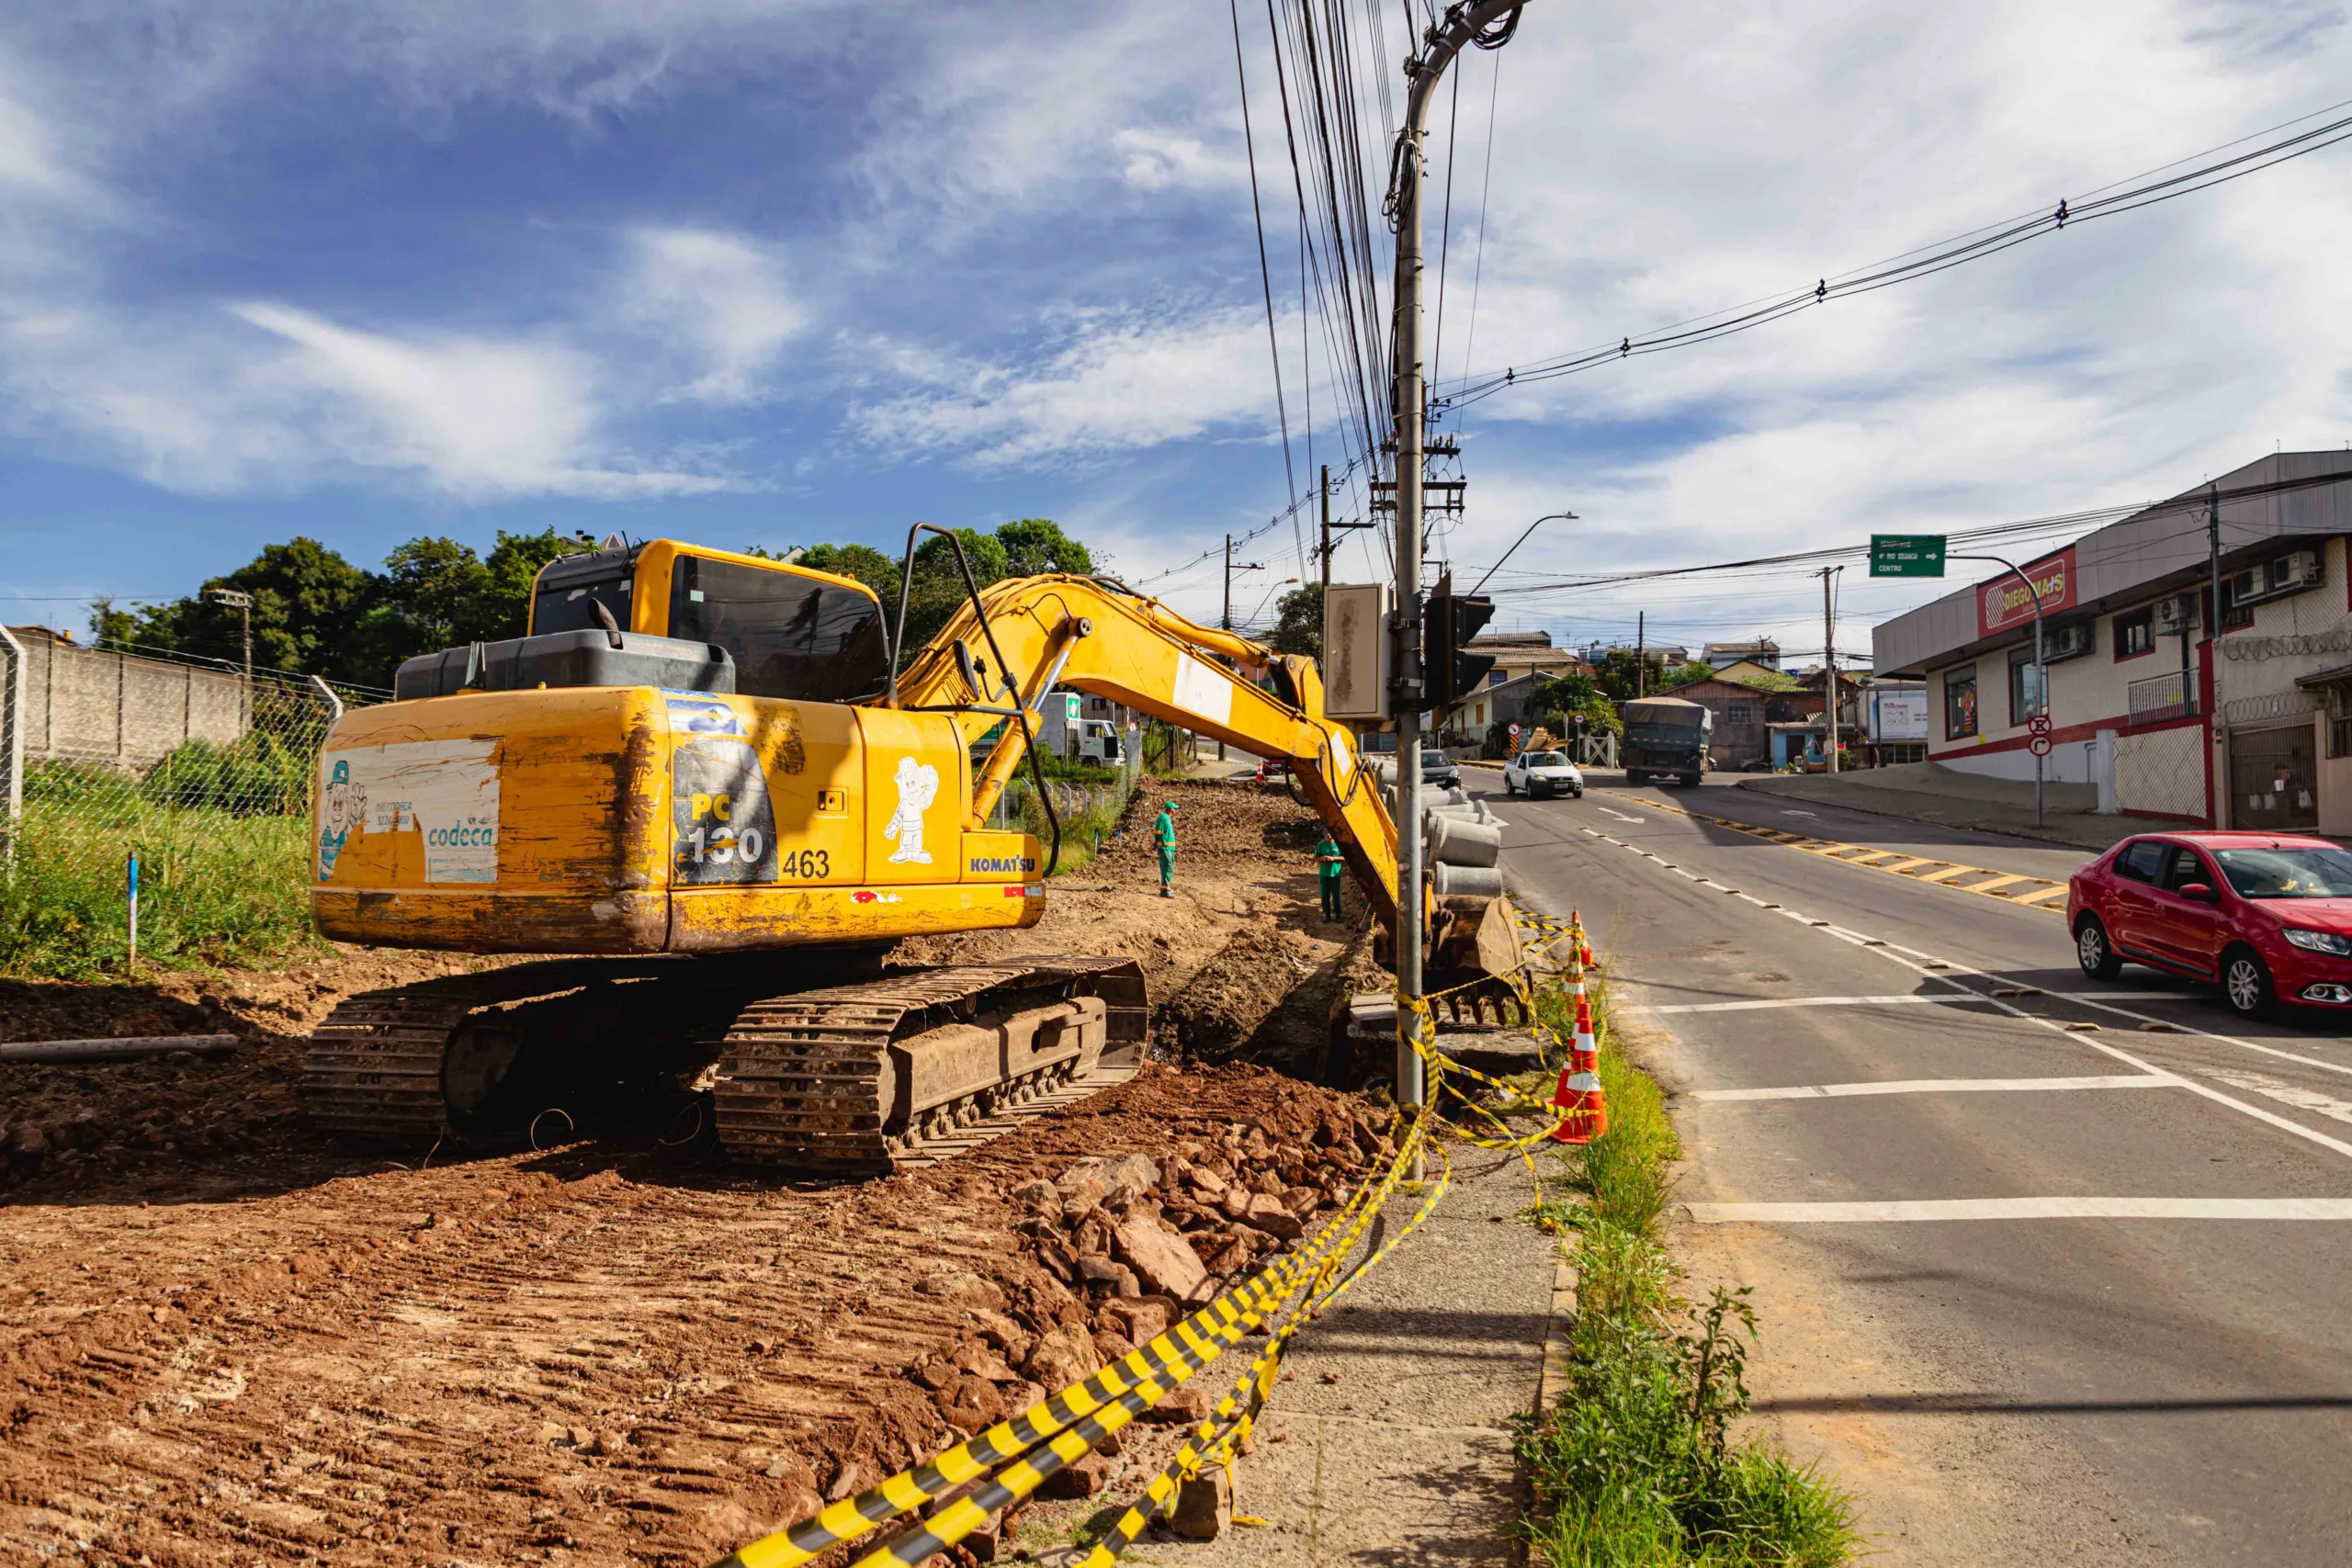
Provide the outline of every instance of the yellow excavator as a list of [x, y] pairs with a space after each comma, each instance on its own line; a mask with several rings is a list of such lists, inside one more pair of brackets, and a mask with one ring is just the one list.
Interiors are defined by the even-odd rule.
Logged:
[[[320, 1129], [357, 1141], [512, 1138], [588, 1084], [670, 1073], [709, 1089], [718, 1137], [730, 1159], [840, 1173], [884, 1172], [927, 1140], [1143, 1051], [1149, 999], [1132, 960], [1027, 957], [989, 966], [885, 967], [884, 954], [907, 936], [1035, 925], [1060, 838], [1033, 741], [1046, 694], [1069, 686], [1281, 761], [1334, 836], [1380, 921], [1394, 930], [1396, 830], [1348, 728], [1326, 718], [1315, 662], [1193, 622], [1107, 578], [1053, 573], [977, 586], [953, 534], [917, 525], [907, 555], [925, 530], [945, 537], [967, 592], [958, 614], [911, 658], [899, 658], [909, 591], [902, 583], [895, 623], [866, 585], [792, 564], [666, 540], [608, 546], [551, 561], [535, 581], [526, 636], [413, 658], [398, 671], [394, 701], [345, 714], [320, 753], [311, 901], [317, 930], [337, 942], [481, 953], [565, 954], [349, 998], [314, 1032], [301, 1096]], [[1517, 961], [1507, 907], [1451, 898], [1438, 921], [1471, 976]], [[1002, 791], [1025, 761], [1053, 841], [987, 826]]]

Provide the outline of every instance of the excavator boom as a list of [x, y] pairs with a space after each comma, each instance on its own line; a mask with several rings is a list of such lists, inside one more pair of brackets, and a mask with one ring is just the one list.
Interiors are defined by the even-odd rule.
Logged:
[[1383, 924], [1394, 925], [1397, 899], [1396, 834], [1370, 763], [1359, 753], [1348, 728], [1324, 716], [1320, 675], [1311, 659], [1282, 655], [1247, 637], [1194, 624], [1165, 605], [1101, 579], [1058, 574], [1005, 580], [983, 590], [927, 644], [899, 680], [894, 705], [914, 712], [951, 712], [970, 743], [1001, 728], [1001, 739], [974, 784], [971, 827], [984, 823], [1031, 739], [1036, 709], [1049, 690], [1066, 685], [1289, 766]]

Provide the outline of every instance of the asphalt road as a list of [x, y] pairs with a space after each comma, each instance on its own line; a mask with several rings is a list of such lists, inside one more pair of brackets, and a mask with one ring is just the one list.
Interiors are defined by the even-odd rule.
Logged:
[[[1978, 1490], [2023, 1517], [2008, 1521], [2068, 1562], [2352, 1562], [2344, 1515], [2352, 1476], [2352, 1018], [2240, 1025], [2207, 993], [2132, 965], [2107, 985], [2084, 978], [2060, 915], [1850, 866], [1661, 808], [1664, 804], [2035, 875], [2064, 877], [2081, 852], [1775, 799], [1727, 787], [1625, 790], [1619, 776], [1595, 773], [1584, 799], [1502, 803], [1499, 774], [1470, 769], [1464, 782], [1498, 805], [1513, 880], [1540, 908], [1579, 908], [1623, 1001], [1674, 1039], [1668, 1075], [1690, 1162], [1680, 1190], [1697, 1234], [1743, 1235], [1816, 1277], [1853, 1323], [1818, 1322], [1809, 1333], [1883, 1337], [1915, 1362], [1897, 1388], [1823, 1374], [1819, 1392], [1777, 1384], [1774, 1402], [1822, 1413], [1972, 1420], [1996, 1485], [1949, 1455], [1928, 1484]], [[1972, 1552], [1917, 1537], [1892, 1545], [1887, 1561], [1968, 1561]]]

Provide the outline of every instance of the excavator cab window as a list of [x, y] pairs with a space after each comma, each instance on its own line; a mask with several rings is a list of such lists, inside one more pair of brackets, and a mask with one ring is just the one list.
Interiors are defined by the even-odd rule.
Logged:
[[888, 656], [881, 606], [868, 592], [792, 572], [681, 553], [673, 564], [668, 636], [720, 645], [737, 662], [736, 690], [745, 694], [830, 703], [855, 702], [879, 696], [888, 686]]
[[541, 570], [537, 582], [529, 626], [532, 635], [600, 629], [604, 624], [594, 608], [599, 602], [610, 613], [616, 626], [625, 631], [631, 627], [631, 605], [636, 551], [630, 548], [583, 553], [558, 558]]

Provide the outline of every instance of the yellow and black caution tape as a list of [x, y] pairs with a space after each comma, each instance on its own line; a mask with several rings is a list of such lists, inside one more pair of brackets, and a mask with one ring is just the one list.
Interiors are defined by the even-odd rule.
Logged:
[[973, 1438], [794, 1526], [746, 1545], [721, 1560], [717, 1568], [793, 1568], [1003, 1465], [989, 1484], [951, 1505], [907, 1537], [858, 1560], [860, 1568], [920, 1563], [980, 1526], [989, 1515], [1034, 1491], [1044, 1480], [1124, 1427], [1313, 1285], [1353, 1246], [1396, 1189], [1423, 1136], [1424, 1118], [1415, 1118], [1386, 1172], [1365, 1181], [1316, 1238], [1114, 1364]]
[[[1444, 1147], [1428, 1136], [1439, 1095], [1449, 1092], [1488, 1117], [1506, 1136], [1493, 1141], [1452, 1129], [1465, 1143], [1524, 1153], [1566, 1120], [1560, 1118], [1526, 1138], [1511, 1138], [1498, 1119], [1444, 1080], [1457, 1072], [1544, 1111], [1557, 1109], [1444, 1055], [1404, 1021], [1429, 1016], [1428, 998], [1409, 998], [1399, 1026], [1431, 1070], [1425, 1103], [1404, 1129], [1387, 1169], [1363, 1182], [1316, 1237], [1115, 1363], [974, 1438], [793, 1526], [740, 1548], [715, 1568], [794, 1568], [987, 1475], [988, 1482], [858, 1561], [855, 1568], [914, 1568], [966, 1537], [1116, 1432], [1287, 1306], [1292, 1314], [1232, 1390], [1085, 1562], [1093, 1566], [1114, 1561], [1187, 1481], [1208, 1463], [1227, 1464], [1269, 1392], [1283, 1348], [1297, 1331], [1390, 1253], [1431, 1214], [1451, 1181]], [[1410, 1220], [1332, 1284], [1332, 1276], [1406, 1178], [1426, 1145], [1434, 1146], [1444, 1168]], [[1556, 1035], [1538, 1020], [1524, 976], [1528, 959], [1508, 976], [1540, 1037], [1558, 1045]], [[1533, 916], [1527, 923], [1567, 937], [1569, 925]]]
[[1436, 1146], [1442, 1171], [1427, 1191], [1416, 1213], [1387, 1240], [1327, 1290], [1312, 1292], [1247, 1369], [1209, 1417], [1205, 1418], [1160, 1472], [1114, 1522], [1103, 1539], [1075, 1568], [1104, 1568], [1123, 1554], [1152, 1519], [1168, 1507], [1182, 1485], [1213, 1463], [1229, 1468], [1232, 1451], [1249, 1434], [1272, 1389], [1286, 1343], [1351, 1286], [1391, 1253], [1431, 1214], [1450, 1186], [1451, 1166], [1442, 1144]]

